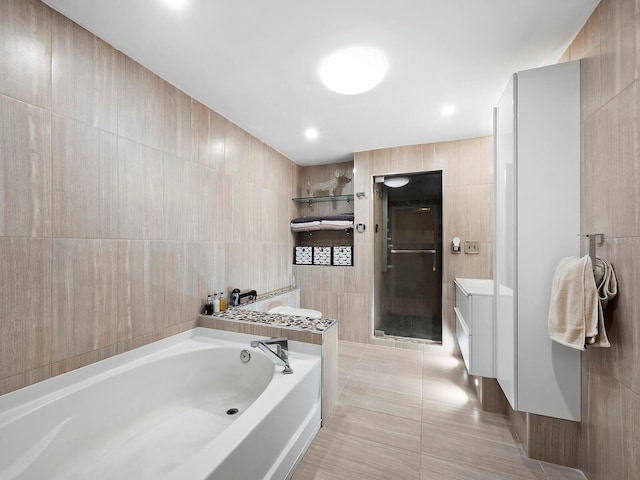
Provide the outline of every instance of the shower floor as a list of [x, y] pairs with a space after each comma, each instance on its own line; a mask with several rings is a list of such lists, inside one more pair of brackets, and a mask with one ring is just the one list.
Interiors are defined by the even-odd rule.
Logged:
[[390, 336], [414, 338], [423, 339], [435, 342], [442, 342], [442, 322], [441, 318], [436, 318], [411, 315], [394, 314], [384, 313], [380, 324], [376, 330], [382, 330], [386, 336]]

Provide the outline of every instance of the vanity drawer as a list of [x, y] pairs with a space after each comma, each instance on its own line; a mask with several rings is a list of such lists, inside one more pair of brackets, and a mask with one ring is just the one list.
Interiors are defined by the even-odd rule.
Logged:
[[456, 289], [456, 302], [454, 310], [456, 317], [456, 338], [469, 374], [493, 378], [495, 377], [494, 358], [494, 334], [492, 280], [470, 279], [456, 279], [455, 283]]
[[454, 308], [456, 319], [456, 337], [463, 359], [468, 371], [471, 371], [470, 365], [471, 359], [470, 357], [471, 353], [471, 336], [467, 326], [462, 317], [458, 308]]
[[455, 305], [458, 310], [460, 315], [464, 320], [468, 326], [472, 329], [471, 300], [471, 297], [464, 292], [460, 286], [456, 284], [456, 298]]

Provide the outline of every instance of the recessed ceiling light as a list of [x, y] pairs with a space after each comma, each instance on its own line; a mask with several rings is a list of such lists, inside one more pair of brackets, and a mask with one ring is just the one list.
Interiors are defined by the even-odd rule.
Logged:
[[305, 137], [309, 140], [313, 140], [317, 138], [319, 133], [317, 129], [313, 128], [307, 128], [309, 129], [305, 130]]
[[440, 113], [441, 113], [442, 116], [448, 116], [452, 115], [455, 111], [456, 110], [454, 105], [447, 105], [442, 108]]
[[186, 0], [165, 0], [165, 1], [170, 7], [178, 9], [184, 7], [186, 4]]
[[348, 95], [360, 94], [370, 90], [377, 86], [385, 76], [387, 69], [387, 59], [381, 52], [373, 48], [365, 46], [352, 46], [337, 51], [327, 56], [320, 64], [319, 72], [322, 83], [329, 89], [337, 93]]

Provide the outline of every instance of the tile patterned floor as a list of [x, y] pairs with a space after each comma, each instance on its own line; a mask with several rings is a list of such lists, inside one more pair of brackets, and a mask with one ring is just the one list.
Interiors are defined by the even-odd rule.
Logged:
[[505, 480], [517, 479], [546, 480], [585, 480], [584, 475], [579, 471], [529, 459], [525, 456], [520, 444], [513, 436], [507, 421], [503, 416], [482, 411], [467, 377], [463, 364], [457, 358], [373, 345], [339, 342], [339, 396], [337, 409], [319, 433], [293, 476], [293, 480], [371, 480], [378, 479], [401, 480]]

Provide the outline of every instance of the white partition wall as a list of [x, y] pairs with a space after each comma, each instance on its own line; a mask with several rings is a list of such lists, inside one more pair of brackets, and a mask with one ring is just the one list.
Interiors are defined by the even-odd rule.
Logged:
[[552, 278], [556, 265], [566, 256], [579, 256], [580, 242], [580, 72], [579, 62], [570, 62], [521, 72], [514, 75], [498, 105], [496, 114], [495, 215], [496, 230], [494, 259], [496, 330], [496, 371], [498, 380], [509, 402], [515, 410], [575, 421], [580, 421], [580, 352], [550, 341], [547, 324]]

